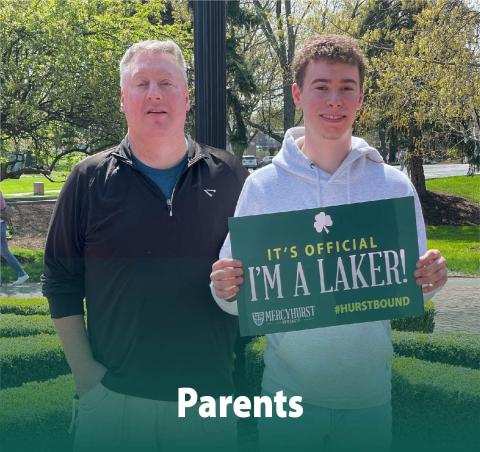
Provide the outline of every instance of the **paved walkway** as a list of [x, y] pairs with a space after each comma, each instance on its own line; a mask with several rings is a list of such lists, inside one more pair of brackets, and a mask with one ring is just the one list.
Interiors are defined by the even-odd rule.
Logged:
[[[9, 193], [9, 195], [8, 196], [13, 198], [18, 197], [33, 197], [37, 198], [38, 197], [42, 198], [42, 195], [36, 195], [35, 196], [33, 192], [21, 192], [17, 193]], [[53, 190], [44, 190], [45, 195], [46, 194], [59, 194], [61, 190], [60, 189], [57, 189]]]
[[[435, 319], [435, 332], [462, 332], [476, 334], [480, 334], [480, 298], [478, 295], [480, 292], [480, 278], [451, 277], [442, 291], [439, 292], [434, 299], [436, 312]], [[0, 297], [41, 297], [42, 295], [39, 283], [31, 283], [17, 286], [7, 285], [0, 286]]]
[[16, 285], [8, 284], [0, 286], [0, 297], [31, 298], [42, 297], [41, 287], [41, 283], [24, 283], [26, 284]]
[[[425, 177], [427, 179], [455, 176], [463, 176], [467, 175], [468, 170], [469, 166], [468, 164], [427, 164], [423, 165]], [[396, 165], [392, 165], [396, 168], [400, 170], [400, 166]], [[406, 169], [404, 169], [403, 173], [406, 173]], [[478, 174], [478, 172], [475, 173]]]
[[435, 331], [440, 332], [453, 331], [480, 334], [480, 278], [455, 278], [453, 277], [448, 280], [446, 287], [437, 294], [434, 298], [434, 302], [436, 311], [435, 320]]

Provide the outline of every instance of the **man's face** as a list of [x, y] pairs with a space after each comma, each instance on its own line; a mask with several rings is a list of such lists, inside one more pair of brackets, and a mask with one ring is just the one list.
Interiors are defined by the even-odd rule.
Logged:
[[327, 60], [320, 59], [309, 63], [306, 70], [302, 89], [296, 83], [292, 87], [292, 93], [296, 107], [303, 109], [305, 127], [308, 132], [321, 139], [334, 140], [345, 138], [346, 134], [351, 134], [351, 129], [356, 116], [356, 112], [360, 109], [363, 99], [363, 90], [360, 85], [358, 69], [355, 65], [337, 62], [332, 63]]
[[144, 138], [163, 136], [167, 136], [177, 133], [184, 133], [186, 114], [190, 107], [188, 88], [186, 84], [180, 67], [172, 55], [164, 53], [140, 52], [133, 57], [129, 64], [124, 82], [121, 88], [121, 110], [125, 115], [128, 126], [129, 133], [144, 135]]

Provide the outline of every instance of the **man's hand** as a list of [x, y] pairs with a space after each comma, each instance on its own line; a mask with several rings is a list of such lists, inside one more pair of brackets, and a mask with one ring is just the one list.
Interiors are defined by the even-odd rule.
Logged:
[[427, 251], [424, 255], [420, 257], [416, 264], [417, 269], [414, 274], [415, 275], [417, 284], [423, 286], [423, 292], [426, 293], [430, 292], [440, 287], [446, 283], [448, 276], [447, 277], [446, 259], [441, 255], [440, 251], [433, 249]]
[[212, 266], [212, 272], [210, 276], [215, 293], [218, 297], [227, 300], [236, 297], [239, 290], [239, 286], [243, 283], [243, 269], [241, 261], [235, 259], [223, 258], [214, 263]]
[[73, 374], [73, 376], [78, 396], [81, 397], [89, 391], [98, 384], [100, 383], [107, 370], [105, 366], [100, 363], [96, 361], [92, 360], [88, 365], [83, 368], [81, 374], [78, 372]]
[[54, 318], [53, 321], [56, 330], [61, 340], [67, 361], [71, 369], [77, 392], [79, 397], [83, 395], [95, 386], [101, 381], [107, 370], [103, 365], [94, 359], [91, 349], [85, 326], [83, 315], [75, 315], [59, 318]]

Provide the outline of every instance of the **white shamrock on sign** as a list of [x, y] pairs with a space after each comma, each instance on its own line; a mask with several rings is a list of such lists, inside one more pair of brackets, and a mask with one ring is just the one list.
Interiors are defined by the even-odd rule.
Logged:
[[328, 233], [329, 233], [327, 226], [329, 227], [333, 225], [332, 219], [331, 219], [330, 215], [326, 215], [325, 212], [321, 212], [315, 216], [315, 220], [314, 226], [317, 232], [320, 233], [324, 230]]

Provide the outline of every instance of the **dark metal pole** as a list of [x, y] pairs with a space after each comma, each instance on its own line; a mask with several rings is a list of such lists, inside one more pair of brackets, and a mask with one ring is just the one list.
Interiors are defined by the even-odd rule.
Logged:
[[195, 76], [195, 138], [198, 142], [219, 148], [225, 149], [226, 145], [226, 51], [225, 28], [225, 1], [193, 1], [194, 27], [194, 54]]

